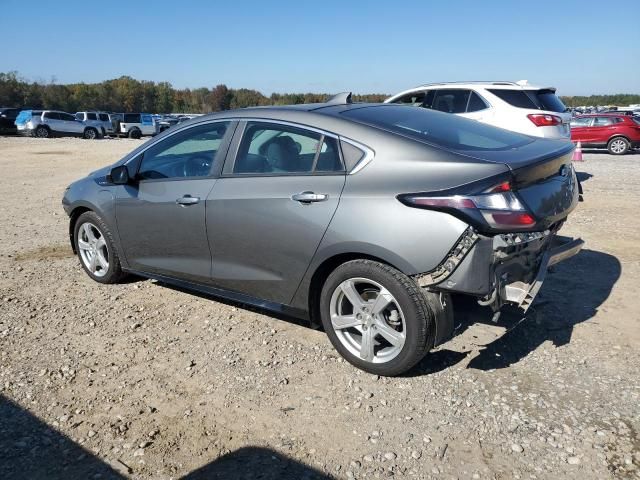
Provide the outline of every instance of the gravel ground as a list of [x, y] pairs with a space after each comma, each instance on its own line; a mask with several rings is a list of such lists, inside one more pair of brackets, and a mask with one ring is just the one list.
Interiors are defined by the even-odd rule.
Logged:
[[0, 215], [0, 478], [302, 478], [573, 479], [640, 478], [640, 360], [639, 240], [640, 154], [617, 157], [589, 152], [578, 166], [586, 196], [562, 232], [586, 239], [584, 252], [554, 268], [526, 319], [509, 313], [492, 325], [488, 312], [468, 302], [459, 304], [457, 314], [464, 323], [458, 336], [427, 356], [419, 366], [402, 378], [380, 378], [359, 371], [340, 359], [324, 334], [293, 320], [183, 292], [154, 282], [135, 279], [113, 287], [91, 282], [68, 247], [67, 220], [59, 202], [66, 185], [91, 170], [114, 161], [140, 143], [133, 140], [102, 140], [0, 138], [0, 194], [4, 200]]

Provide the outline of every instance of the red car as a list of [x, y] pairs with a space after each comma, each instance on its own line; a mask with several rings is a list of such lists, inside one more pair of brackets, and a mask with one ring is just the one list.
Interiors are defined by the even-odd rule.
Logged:
[[574, 117], [571, 121], [571, 141], [575, 143], [580, 141], [583, 147], [607, 148], [610, 154], [623, 155], [631, 149], [640, 148], [640, 118], [621, 114], [591, 114]]

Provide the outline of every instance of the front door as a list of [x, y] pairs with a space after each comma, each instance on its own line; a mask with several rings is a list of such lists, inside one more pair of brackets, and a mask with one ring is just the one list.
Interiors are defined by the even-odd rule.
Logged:
[[345, 181], [345, 173], [336, 138], [300, 127], [268, 122], [248, 122], [238, 135], [241, 140], [234, 149], [238, 154], [229, 156], [222, 175], [214, 187], [207, 201], [206, 217], [213, 256], [212, 280], [216, 286], [283, 304], [290, 302], [336, 210]]
[[224, 158], [231, 131], [229, 122], [213, 122], [194, 126], [167, 137], [142, 153], [142, 157], [134, 160], [139, 163], [135, 180], [120, 190], [116, 202], [116, 217], [122, 246], [129, 266], [135, 270], [163, 274], [187, 280], [205, 282], [210, 280], [211, 258], [205, 221], [205, 201], [217, 181], [212, 173], [215, 162]]

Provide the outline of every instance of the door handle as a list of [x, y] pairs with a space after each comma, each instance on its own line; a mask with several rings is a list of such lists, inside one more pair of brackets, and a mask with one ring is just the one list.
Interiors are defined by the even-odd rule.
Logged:
[[313, 192], [309, 191], [305, 191], [300, 193], [292, 195], [292, 200], [297, 201], [303, 203], [308, 203], [325, 201], [329, 198], [329, 194], [317, 194]]
[[200, 199], [199, 197], [193, 197], [189, 195], [186, 195], [182, 197], [177, 199], [176, 200], [176, 204], [183, 205], [181, 206], [186, 206], [193, 205], [199, 203]]

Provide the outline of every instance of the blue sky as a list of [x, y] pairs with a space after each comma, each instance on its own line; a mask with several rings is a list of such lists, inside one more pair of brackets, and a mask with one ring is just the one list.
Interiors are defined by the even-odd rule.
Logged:
[[54, 76], [57, 82], [95, 82], [127, 74], [141, 80], [168, 81], [177, 87], [210, 87], [223, 82], [233, 88], [254, 88], [266, 94], [273, 92], [335, 92], [347, 90], [362, 93], [391, 93], [426, 82], [478, 79], [528, 80], [532, 83], [557, 86], [559, 94], [640, 93], [640, 0], [618, 0], [611, 4], [581, 0], [497, 1], [484, 0], [414, 1], [259, 1], [135, 0], [95, 2], [0, 0], [0, 27], [4, 41], [0, 50], [0, 71], [16, 70], [29, 79], [49, 81]]

